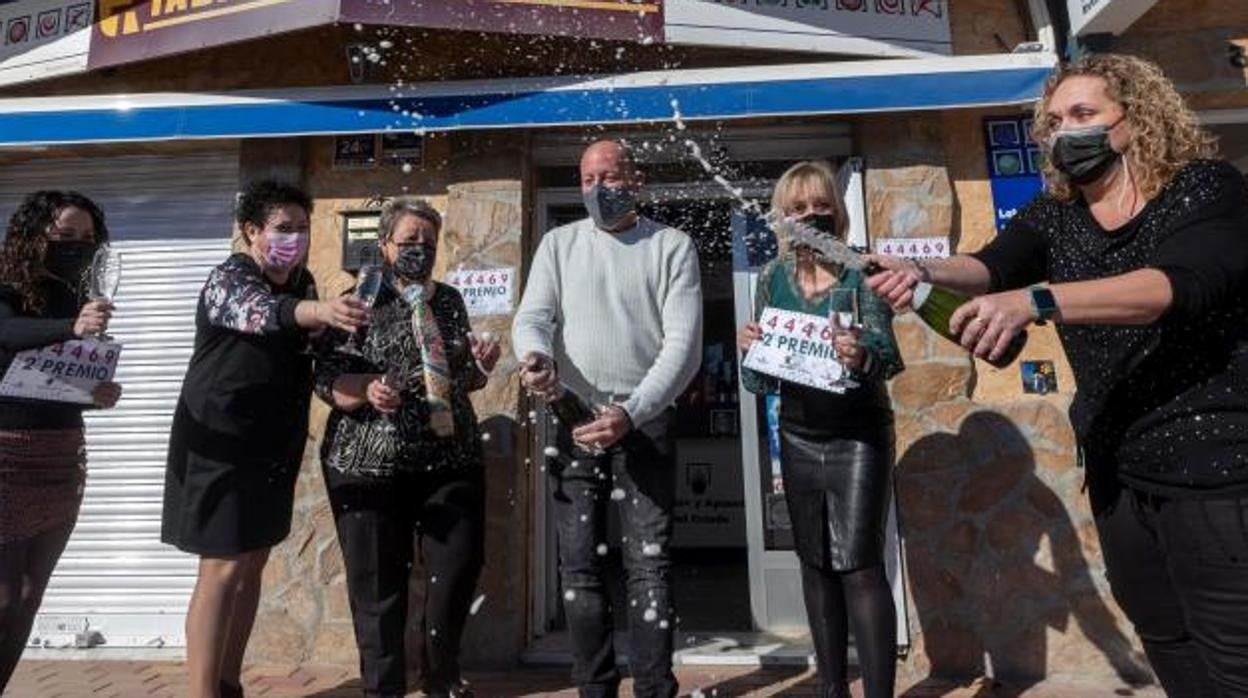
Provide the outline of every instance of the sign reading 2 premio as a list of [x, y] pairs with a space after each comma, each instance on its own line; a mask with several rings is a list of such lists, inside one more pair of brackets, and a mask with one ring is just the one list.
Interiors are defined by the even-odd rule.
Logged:
[[347, 23], [401, 25], [462, 30], [650, 42], [662, 41], [663, 17], [661, 0], [342, 0], [339, 22]]
[[333, 22], [338, 8], [338, 0], [97, 0], [97, 19], [91, 38], [89, 65], [92, 69], [138, 61], [160, 56], [190, 51]]
[[664, 28], [667, 43], [793, 50], [876, 56], [948, 55], [953, 51], [948, 12], [952, 0], [666, 0]]
[[1100, 33], [1120, 34], [1155, 4], [1157, 0], [1067, 0], [1072, 35], [1081, 36]]

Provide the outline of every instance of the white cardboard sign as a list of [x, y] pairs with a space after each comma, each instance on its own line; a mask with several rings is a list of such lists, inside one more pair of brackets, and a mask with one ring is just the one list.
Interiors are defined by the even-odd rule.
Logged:
[[744, 360], [743, 366], [767, 375], [831, 392], [843, 393], [846, 387], [840, 383], [846, 371], [837, 359], [832, 343], [833, 330], [827, 318], [773, 308], [766, 308], [758, 319], [764, 336], [751, 347]]
[[514, 305], [515, 268], [496, 268], [492, 269], [462, 269], [449, 272], [445, 282], [458, 289], [463, 298], [470, 317], [490, 315], [506, 315], [511, 313]]
[[951, 252], [949, 238], [941, 237], [924, 237], [922, 238], [887, 238], [877, 240], [874, 245], [874, 252], [884, 255], [917, 258], [941, 258], [950, 256]]
[[88, 338], [63, 342], [45, 347], [18, 352], [0, 383], [0, 395], [4, 396], [81, 404], [93, 404], [92, 392], [97, 385], [113, 380], [121, 348], [121, 344]]

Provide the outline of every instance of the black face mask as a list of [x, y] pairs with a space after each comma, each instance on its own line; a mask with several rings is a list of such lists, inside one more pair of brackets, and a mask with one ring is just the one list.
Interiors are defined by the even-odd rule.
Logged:
[[436, 247], [429, 244], [399, 245], [399, 251], [393, 266], [394, 271], [399, 278], [406, 282], [423, 282], [427, 280], [432, 272], [436, 257]]
[[1114, 165], [1121, 159], [1121, 154], [1111, 148], [1109, 132], [1120, 122], [1108, 125], [1102, 124], [1054, 132], [1051, 140], [1050, 157], [1054, 167], [1076, 185], [1086, 185], [1097, 181]]
[[53, 275], [70, 284], [79, 284], [92, 262], [97, 246], [94, 242], [62, 240], [48, 241], [44, 262], [45, 269]]
[[836, 214], [812, 214], [799, 219], [800, 222], [813, 229], [823, 234], [833, 237], [837, 237], [837, 225], [838, 219]]

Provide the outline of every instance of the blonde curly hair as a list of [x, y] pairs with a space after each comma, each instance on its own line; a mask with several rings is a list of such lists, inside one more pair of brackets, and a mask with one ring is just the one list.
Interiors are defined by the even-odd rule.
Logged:
[[[1173, 84], [1156, 64], [1135, 56], [1116, 54], [1095, 54], [1058, 67], [1047, 80], [1043, 95], [1034, 108], [1033, 135], [1036, 142], [1047, 145], [1053, 130], [1048, 123], [1048, 108], [1053, 93], [1066, 79], [1078, 76], [1098, 77], [1105, 82], [1107, 96], [1122, 107], [1131, 137], [1124, 156], [1142, 196], [1146, 199], [1154, 198], [1182, 166], [1195, 159], [1212, 157], [1216, 150], [1216, 140], [1201, 127], [1195, 114], [1187, 105]], [[1047, 188], [1054, 197], [1063, 201], [1073, 201], [1080, 195], [1068, 178], [1057, 170], [1046, 156], [1043, 168]]]

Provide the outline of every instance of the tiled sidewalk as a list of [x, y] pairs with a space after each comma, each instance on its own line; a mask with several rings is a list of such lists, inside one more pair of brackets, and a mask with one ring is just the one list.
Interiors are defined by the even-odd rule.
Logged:
[[[184, 664], [174, 662], [64, 661], [23, 661], [3, 698], [180, 698], [185, 695]], [[677, 668], [683, 694], [698, 698], [748, 696], [814, 696], [814, 672], [800, 667], [782, 668], [685, 666]], [[1162, 698], [1163, 693], [1155, 687], [1136, 689], [1105, 683], [1090, 683], [1073, 680], [1051, 680], [1025, 690], [998, 685], [986, 680], [963, 685], [928, 680], [899, 693], [906, 698], [1070, 698], [1116, 696], [1143, 698]], [[248, 697], [313, 696], [320, 698], [353, 698], [360, 695], [352, 671], [341, 667], [308, 666], [292, 667], [262, 666], [248, 668], [243, 679]], [[568, 680], [566, 670], [525, 668], [503, 673], [469, 675], [478, 698], [501, 698], [539, 696], [576, 696]], [[854, 685], [854, 696], [861, 697], [861, 682]], [[626, 681], [624, 695], [630, 695]]]

